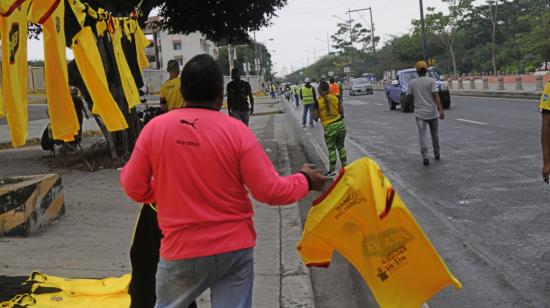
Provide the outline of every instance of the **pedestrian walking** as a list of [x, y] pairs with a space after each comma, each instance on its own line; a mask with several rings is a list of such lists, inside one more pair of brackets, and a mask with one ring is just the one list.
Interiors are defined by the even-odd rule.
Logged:
[[273, 83], [271, 83], [269, 87], [270, 91], [270, 93], [272, 100], [275, 100], [276, 98], [276, 90], [277, 92], [276, 85]]
[[254, 111], [254, 99], [250, 84], [246, 81], [240, 79], [240, 72], [238, 68], [232, 68], [231, 75], [232, 80], [227, 85], [227, 104], [229, 115], [241, 121], [247, 126], [249, 125], [249, 119]]
[[329, 83], [330, 94], [336, 96], [338, 99], [340, 103], [341, 101], [341, 96], [340, 98], [341, 92], [341, 90], [339, 84], [335, 82], [335, 80], [332, 76], [329, 80], [330, 84]]
[[414, 99], [414, 112], [418, 129], [421, 153], [424, 165], [429, 165], [426, 127], [429, 125], [432, 142], [434, 158], [440, 160], [440, 150], [438, 128], [438, 119], [443, 120], [445, 116], [439, 95], [436, 80], [427, 76], [428, 64], [424, 61], [420, 61], [416, 63], [416, 69], [419, 77], [411, 80], [407, 89], [408, 99]]
[[165, 112], [175, 109], [184, 107], [184, 101], [180, 90], [181, 84], [180, 72], [179, 63], [175, 60], [169, 60], [167, 64], [167, 70], [169, 74], [169, 79], [163, 83], [160, 89], [160, 104], [161, 110]]
[[550, 81], [546, 85], [540, 101], [540, 109], [542, 117], [541, 139], [543, 154], [543, 167], [542, 172], [543, 180], [548, 184], [550, 184], [550, 179], [549, 181], [550, 173]]
[[308, 112], [309, 114], [309, 123], [310, 127], [313, 127], [313, 117], [312, 113], [314, 108], [314, 104], [317, 99], [316, 92], [312, 84], [310, 79], [306, 77], [304, 81], [305, 83], [300, 90], [300, 97], [303, 103], [302, 125], [305, 129], [307, 120]]
[[297, 109], [299, 107], [300, 99], [300, 87], [297, 82], [295, 82], [293, 92], [293, 94], [295, 101]]
[[314, 78], [312, 79], [311, 80], [311, 84], [314, 89], [316, 96], [317, 97], [321, 96], [320, 95], [319, 90], [318, 92], [319, 82], [318, 84], [315, 78]]
[[253, 272], [253, 259], [256, 234], [253, 221], [254, 211], [248, 196], [249, 192], [260, 202], [274, 205], [293, 203], [307, 196], [309, 190], [320, 190], [327, 179], [311, 165], [305, 164], [299, 173], [284, 177], [279, 176], [253, 132], [239, 121], [220, 112], [224, 99], [223, 74], [215, 59], [208, 55], [198, 55], [190, 60], [183, 68], [185, 79], [181, 89], [187, 106], [154, 118], [144, 128], [140, 134], [130, 159], [121, 172], [120, 181], [127, 195], [138, 203], [157, 203], [159, 225], [163, 235], [156, 278], [157, 307], [186, 307], [209, 287], [212, 307], [228, 307], [247, 308], [252, 306]]
[[327, 82], [321, 82], [319, 89], [320, 95], [315, 106], [315, 117], [321, 121], [324, 131], [324, 138], [329, 154], [329, 169], [325, 176], [332, 177], [336, 176], [336, 165], [339, 156], [341, 166], [344, 167], [347, 165], [347, 153], [344, 145], [346, 134], [346, 128], [343, 119], [344, 111], [343, 106], [335, 95], [331, 94], [330, 87]]

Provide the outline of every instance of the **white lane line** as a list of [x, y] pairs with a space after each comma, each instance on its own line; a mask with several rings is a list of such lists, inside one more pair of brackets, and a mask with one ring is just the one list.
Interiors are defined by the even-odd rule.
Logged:
[[470, 120], [459, 118], [455, 120], [460, 121], [474, 124], [483, 125], [485, 126], [489, 124], [488, 123], [476, 121]]
[[379, 103], [374, 103], [374, 105], [381, 106], [383, 106], [383, 104]]

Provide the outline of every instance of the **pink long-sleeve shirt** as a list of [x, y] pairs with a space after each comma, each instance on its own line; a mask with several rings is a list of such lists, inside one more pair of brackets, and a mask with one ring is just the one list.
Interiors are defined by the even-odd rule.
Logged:
[[217, 254], [254, 247], [256, 235], [252, 219], [254, 212], [248, 195], [250, 191], [256, 200], [272, 205], [290, 204], [305, 197], [309, 191], [306, 177], [300, 173], [285, 177], [279, 176], [253, 133], [242, 123], [220, 112], [206, 109], [185, 108], [171, 111], [154, 119], [142, 130], [130, 159], [123, 169], [120, 176], [121, 184], [128, 196], [136, 202], [157, 203], [159, 225], [164, 236], [161, 243], [161, 256], [168, 260], [184, 259]]

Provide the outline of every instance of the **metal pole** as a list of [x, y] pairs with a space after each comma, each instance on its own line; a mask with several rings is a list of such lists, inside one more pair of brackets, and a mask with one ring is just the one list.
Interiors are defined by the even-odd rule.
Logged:
[[373, 22], [372, 11], [372, 7], [369, 7], [370, 14], [371, 28], [372, 41], [373, 53], [374, 54], [376, 53], [375, 44], [374, 27]]
[[327, 55], [330, 55], [330, 48], [329, 39], [329, 35], [328, 31], [326, 35], [327, 37]]
[[348, 7], [348, 21], [349, 25], [350, 39], [350, 47], [351, 47], [353, 43], [352, 28], [352, 26], [351, 11]]
[[425, 27], [424, 17], [423, 4], [423, 0], [420, 0], [420, 8], [421, 26], [422, 46], [423, 57], [424, 61], [427, 61], [426, 50], [426, 46]]
[[228, 52], [229, 62], [229, 66], [230, 74], [234, 67], [233, 50], [232, 51], [233, 47], [232, 44], [228, 44]]

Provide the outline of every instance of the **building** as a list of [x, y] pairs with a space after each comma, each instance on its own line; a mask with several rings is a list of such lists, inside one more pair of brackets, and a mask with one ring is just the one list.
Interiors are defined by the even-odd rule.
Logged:
[[154, 22], [159, 20], [159, 16], [149, 17], [144, 33], [152, 44], [145, 50], [152, 69], [166, 69], [167, 61], [174, 59], [178, 61], [181, 66], [185, 65], [191, 58], [199, 54], [208, 54], [217, 59], [218, 55], [218, 49], [215, 43], [207, 39], [201, 34], [197, 32], [188, 35], [176, 34], [170, 34], [168, 31], [159, 29], [153, 26]]

